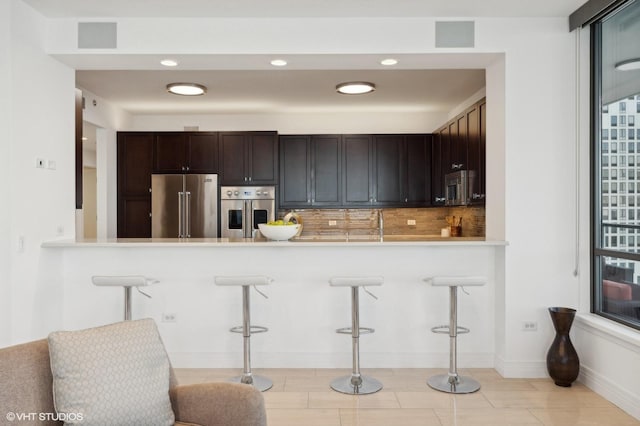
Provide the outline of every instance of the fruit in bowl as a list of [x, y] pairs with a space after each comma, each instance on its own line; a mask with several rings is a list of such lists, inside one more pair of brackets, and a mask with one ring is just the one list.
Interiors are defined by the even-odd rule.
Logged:
[[289, 222], [285, 222], [281, 220], [276, 221], [271, 221], [265, 224], [258, 224], [259, 230], [265, 238], [276, 241], [285, 241], [297, 235], [303, 225]]

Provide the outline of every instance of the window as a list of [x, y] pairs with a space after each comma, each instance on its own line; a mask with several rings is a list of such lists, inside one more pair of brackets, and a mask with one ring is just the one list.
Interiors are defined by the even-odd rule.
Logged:
[[640, 292], [630, 292], [632, 299], [623, 301], [610, 296], [609, 286], [628, 286], [640, 283], [640, 248], [635, 245], [640, 243], [640, 156], [640, 129], [635, 126], [636, 114], [640, 114], [640, 74], [616, 70], [614, 64], [630, 57], [639, 57], [640, 25], [629, 25], [629, 22], [637, 22], [640, 11], [640, 1], [626, 1], [619, 7], [592, 24], [592, 69], [593, 128], [594, 156], [592, 160], [594, 210], [592, 216], [592, 312], [610, 319], [640, 330]]

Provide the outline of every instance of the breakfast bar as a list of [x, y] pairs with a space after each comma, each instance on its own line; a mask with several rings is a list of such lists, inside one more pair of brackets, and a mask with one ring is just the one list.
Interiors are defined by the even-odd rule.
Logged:
[[384, 277], [384, 285], [375, 288], [376, 300], [363, 294], [360, 303], [361, 326], [376, 328], [375, 333], [364, 336], [361, 356], [367, 368], [445, 367], [450, 357], [441, 336], [430, 333], [431, 327], [444, 323], [448, 317], [448, 296], [424, 283], [423, 278], [438, 275], [479, 275], [487, 277], [487, 286], [469, 289], [459, 297], [460, 323], [471, 328], [471, 332], [460, 339], [458, 353], [461, 367], [494, 367], [495, 307], [501, 274], [498, 269], [504, 254], [505, 241], [490, 241], [483, 238], [411, 237], [379, 241], [295, 240], [282, 242], [254, 239], [141, 239], [57, 240], [43, 243], [44, 255], [59, 257], [58, 270], [46, 279], [63, 288], [63, 324], [65, 329], [80, 329], [121, 320], [122, 292], [117, 289], [93, 286], [90, 278], [95, 275], [143, 275], [159, 281], [145, 288], [151, 300], [133, 291], [133, 311], [136, 318], [150, 317], [156, 320], [174, 366], [189, 368], [238, 368], [242, 366], [241, 340], [227, 330], [241, 323], [241, 292], [229, 292], [214, 285], [214, 277], [221, 275], [264, 275], [273, 279], [273, 283], [262, 290], [269, 298], [252, 298], [252, 320], [270, 329], [252, 339], [252, 360], [254, 367], [349, 368], [351, 354], [343, 339], [333, 331], [350, 323], [348, 295], [327, 286], [331, 276], [367, 275]]

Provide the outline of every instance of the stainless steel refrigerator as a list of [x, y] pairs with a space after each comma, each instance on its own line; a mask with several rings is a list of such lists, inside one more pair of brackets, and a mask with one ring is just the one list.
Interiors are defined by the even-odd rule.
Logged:
[[216, 238], [218, 234], [218, 176], [214, 174], [153, 174], [152, 179], [152, 238]]

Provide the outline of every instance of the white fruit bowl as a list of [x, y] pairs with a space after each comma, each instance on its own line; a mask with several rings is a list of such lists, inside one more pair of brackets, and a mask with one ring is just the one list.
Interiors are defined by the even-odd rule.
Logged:
[[260, 231], [265, 238], [276, 241], [285, 241], [290, 239], [296, 235], [300, 229], [302, 225], [301, 224], [289, 225], [276, 225], [258, 224]]

